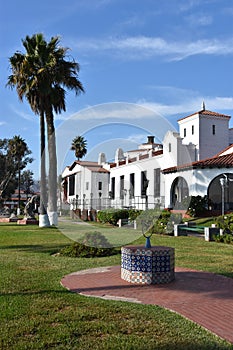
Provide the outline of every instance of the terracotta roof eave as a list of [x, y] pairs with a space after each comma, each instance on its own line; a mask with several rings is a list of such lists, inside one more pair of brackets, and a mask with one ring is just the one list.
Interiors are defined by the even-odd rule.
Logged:
[[208, 158], [208, 159], [188, 164], [184, 164], [184, 165], [167, 168], [162, 170], [162, 173], [167, 174], [165, 173], [170, 173], [174, 172], [183, 171], [191, 169], [199, 169], [210, 168], [208, 169], [217, 168], [233, 168], [233, 163], [232, 154], [229, 154], [218, 157]]
[[187, 116], [181, 118], [177, 120], [178, 122], [185, 119], [195, 115], [198, 114], [207, 115], [219, 117], [222, 117], [230, 119], [232, 117], [229, 115], [227, 115], [216, 112], [214, 112], [207, 110], [201, 110], [199, 111], [198, 111]]

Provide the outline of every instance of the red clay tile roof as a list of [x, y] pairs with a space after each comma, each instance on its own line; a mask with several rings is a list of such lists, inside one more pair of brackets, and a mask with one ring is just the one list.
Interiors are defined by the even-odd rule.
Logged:
[[193, 113], [185, 117], [178, 119], [178, 122], [185, 119], [190, 117], [196, 114], [205, 115], [215, 116], [220, 117], [229, 118], [230, 120], [231, 116], [215, 112], [207, 110], [200, 110], [200, 111]]
[[147, 152], [146, 154], [140, 155], [139, 156], [139, 160], [145, 159], [149, 158], [149, 154]]
[[228, 150], [232, 148], [233, 146], [231, 143], [229, 146], [228, 146], [224, 149], [216, 154], [215, 156], [219, 156], [224, 153]]
[[201, 168], [199, 169], [206, 168], [228, 168], [233, 167], [233, 153], [221, 156], [217, 156], [199, 161], [193, 162], [194, 163], [185, 164], [180, 166], [176, 166], [161, 170], [164, 174], [181, 171], [181, 170], [196, 169]]
[[163, 154], [163, 150], [161, 149], [162, 150], [154, 151], [152, 153], [153, 158], [155, 156], [157, 156]]
[[100, 167], [90, 167], [92, 166], [89, 167], [87, 166], [88, 169], [93, 172], [104, 173], [109, 173], [109, 171], [108, 170], [104, 168], [99, 166]]
[[70, 172], [74, 168], [76, 164], [80, 164], [79, 165], [87, 168], [91, 171], [96, 172], [103, 172], [108, 173], [109, 171], [101, 166], [98, 162], [88, 161], [75, 161], [69, 168]]

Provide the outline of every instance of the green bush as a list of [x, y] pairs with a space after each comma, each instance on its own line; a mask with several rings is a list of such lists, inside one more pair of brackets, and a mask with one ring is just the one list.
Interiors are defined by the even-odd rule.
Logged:
[[136, 218], [144, 211], [135, 209], [130, 209], [128, 210], [129, 214], [129, 220], [133, 221], [137, 219]]
[[233, 214], [228, 214], [226, 215], [217, 217], [215, 221], [215, 223], [218, 228], [222, 229], [225, 234], [233, 233]]
[[222, 235], [216, 235], [213, 237], [215, 241], [215, 242], [220, 243], [233, 244], [233, 235], [231, 234], [224, 234]]
[[167, 222], [166, 227], [166, 233], [170, 234], [173, 233], [174, 233], [174, 225], [179, 224], [182, 222], [182, 214], [178, 213], [175, 214], [173, 213], [172, 212]]
[[188, 197], [184, 199], [187, 206], [186, 205], [187, 212], [190, 216], [194, 217], [198, 217], [202, 215], [207, 211], [208, 205], [208, 200], [207, 196], [204, 196], [204, 197], [197, 195], [199, 196], [194, 196]]
[[108, 241], [105, 236], [100, 233], [95, 231], [95, 232], [86, 233], [80, 240], [80, 242], [75, 242], [72, 244], [60, 250], [60, 255], [64, 256], [73, 257], [83, 257], [88, 258], [99, 257], [103, 257], [113, 255], [117, 252]]
[[179, 224], [182, 220], [182, 215], [180, 214], [174, 214], [169, 211], [169, 210], [149, 209], [141, 213], [137, 218], [137, 223], [138, 227], [142, 227], [143, 232], [149, 232], [155, 234], [169, 234], [173, 232], [174, 230], [174, 224]]
[[143, 226], [148, 229], [149, 227], [153, 225], [153, 224], [159, 217], [161, 213], [161, 210], [157, 209], [147, 209], [149, 210], [142, 211], [140, 215], [137, 217], [136, 221], [138, 226], [144, 225]]
[[115, 226], [116, 226], [119, 219], [124, 219], [135, 220], [138, 215], [140, 215], [141, 211], [139, 210], [129, 209], [131, 210], [125, 209], [108, 209], [104, 210], [100, 210], [97, 214], [97, 220], [102, 223], [109, 223]]

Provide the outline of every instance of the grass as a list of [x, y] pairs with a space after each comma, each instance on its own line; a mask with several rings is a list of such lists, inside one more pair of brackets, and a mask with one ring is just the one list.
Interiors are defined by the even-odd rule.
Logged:
[[[206, 350], [219, 349], [233, 349], [231, 345], [193, 323], [178, 315], [156, 306], [142, 305], [131, 303], [111, 301], [85, 297], [65, 290], [60, 284], [62, 276], [75, 271], [94, 267], [120, 264], [120, 254], [105, 258], [82, 259], [53, 256], [53, 254], [72, 242], [69, 238], [56, 229], [41, 229], [37, 227], [19, 226], [12, 224], [0, 224], [0, 303], [1, 307], [0, 316], [0, 349], [8, 350], [35, 349], [111, 349], [130, 349], [134, 350], [153, 349], [196, 349]], [[172, 246], [176, 248], [176, 265], [194, 268], [220, 273], [233, 278], [233, 246], [214, 243], [191, 237], [176, 237], [157, 236], [152, 238], [152, 244]], [[81, 232], [89, 228], [85, 225], [78, 225]], [[104, 232], [104, 228], [100, 226], [95, 226], [96, 231]], [[139, 238], [137, 242], [144, 244], [144, 239]]]

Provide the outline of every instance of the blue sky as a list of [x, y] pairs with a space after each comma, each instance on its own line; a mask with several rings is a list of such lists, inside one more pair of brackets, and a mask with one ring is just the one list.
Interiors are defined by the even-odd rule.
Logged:
[[[86, 137], [88, 145], [88, 154], [86, 159], [96, 160], [99, 151], [105, 151], [108, 159], [114, 158], [114, 148], [121, 147], [135, 149], [138, 143], [145, 141], [147, 135], [154, 135], [161, 141], [165, 129], [172, 127], [177, 128], [176, 119], [201, 109], [201, 102], [205, 101], [206, 109], [232, 115], [233, 103], [233, 2], [229, 0], [81, 0], [72, 1], [50, 0], [35, 2], [24, 0], [17, 2], [1, 0], [0, 73], [0, 138], [9, 138], [15, 135], [20, 135], [27, 141], [35, 160], [30, 166], [38, 178], [39, 160], [39, 130], [38, 117], [33, 114], [26, 102], [20, 103], [15, 91], [5, 87], [7, 78], [10, 73], [8, 59], [16, 50], [23, 51], [21, 40], [27, 35], [42, 32], [48, 40], [53, 36], [59, 35], [63, 46], [70, 48], [69, 54], [81, 65], [79, 77], [84, 86], [86, 93], [77, 97], [71, 92], [67, 93], [67, 111], [55, 117], [59, 157], [59, 171], [75, 159], [69, 147], [73, 137], [81, 134]], [[139, 106], [137, 112], [134, 106]]]

